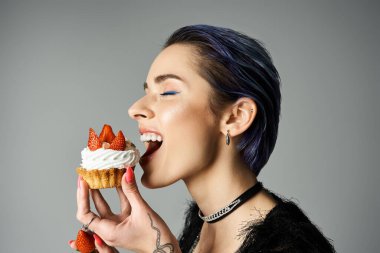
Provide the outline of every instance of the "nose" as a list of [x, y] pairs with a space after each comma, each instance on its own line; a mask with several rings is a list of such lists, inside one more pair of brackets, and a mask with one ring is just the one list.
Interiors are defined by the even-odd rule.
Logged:
[[137, 101], [128, 109], [128, 113], [131, 118], [135, 120], [146, 119], [152, 118], [154, 115], [153, 111], [149, 108], [147, 106], [144, 99], [146, 97], [143, 97]]

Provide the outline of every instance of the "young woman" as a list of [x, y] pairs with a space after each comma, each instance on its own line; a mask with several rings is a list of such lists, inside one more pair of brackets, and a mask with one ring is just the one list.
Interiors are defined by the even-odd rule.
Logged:
[[[141, 180], [144, 186], [151, 188], [164, 187], [181, 180], [185, 183], [194, 201], [188, 209], [184, 229], [178, 241], [163, 220], [152, 210], [139, 193], [132, 168], [128, 168], [123, 178], [122, 189], [118, 189], [122, 212], [118, 214], [113, 214], [98, 190], [89, 190], [85, 182], [79, 177], [78, 183], [77, 202], [78, 206], [77, 219], [95, 232], [96, 245], [98, 252], [117, 252], [113, 246], [140, 252], [335, 252], [332, 245], [293, 202], [285, 200], [265, 189], [257, 177], [272, 153], [277, 137], [281, 101], [280, 78], [267, 51], [258, 41], [238, 32], [229, 29], [205, 25], [195, 25], [182, 28], [174, 32], [152, 64], [144, 86], [146, 94], [130, 107], [128, 115], [137, 121], [142, 139], [161, 140], [144, 142], [147, 150], [141, 159], [140, 164], [144, 172]], [[90, 211], [89, 196], [90, 191], [98, 214]], [[75, 249], [75, 240], [69, 243]]]

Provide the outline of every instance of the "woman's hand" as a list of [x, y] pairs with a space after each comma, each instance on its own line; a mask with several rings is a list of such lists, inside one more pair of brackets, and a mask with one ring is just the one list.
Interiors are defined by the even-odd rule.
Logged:
[[139, 252], [155, 252], [159, 253], [174, 252], [180, 252], [178, 242], [165, 223], [149, 206], [143, 199], [138, 190], [135, 180], [134, 173], [132, 168], [128, 168], [122, 179], [122, 188], [117, 188], [120, 201], [121, 210], [120, 214], [114, 214], [109, 206], [102, 196], [99, 190], [90, 190], [93, 201], [98, 214], [98, 216], [90, 210], [89, 193], [89, 189], [87, 183], [80, 177], [78, 178], [77, 201], [78, 210], [77, 211], [77, 219], [84, 224], [88, 224], [94, 216], [95, 217], [89, 226], [90, 230], [94, 231], [103, 244], [99, 245], [100, 241], [96, 241], [98, 252], [114, 252], [112, 247], [119, 247]]

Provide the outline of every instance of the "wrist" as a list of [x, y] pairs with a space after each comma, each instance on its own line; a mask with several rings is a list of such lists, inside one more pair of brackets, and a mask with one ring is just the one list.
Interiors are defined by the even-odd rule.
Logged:
[[149, 220], [150, 218], [152, 232], [149, 240], [146, 241], [149, 246], [149, 249], [143, 252], [146, 253], [161, 252], [180, 253], [181, 251], [179, 245], [179, 244], [176, 238], [171, 232], [167, 225], [163, 222], [158, 221], [159, 224], [155, 224], [152, 219], [150, 215], [149, 216]]
[[148, 239], [146, 245], [147, 245], [146, 249], [140, 251], [140, 250], [135, 252], [138, 253], [151, 253], [158, 252], [177, 253], [181, 253], [181, 252], [177, 239], [173, 236], [169, 239], [168, 239], [164, 237], [160, 238], [159, 242], [156, 237], [152, 238], [148, 244]]

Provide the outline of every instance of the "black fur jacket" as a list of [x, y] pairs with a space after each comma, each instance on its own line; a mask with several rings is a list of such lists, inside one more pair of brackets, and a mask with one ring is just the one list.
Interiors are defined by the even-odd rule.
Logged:
[[[259, 222], [248, 223], [242, 231], [242, 235], [245, 238], [243, 243], [237, 251], [239, 253], [323, 253], [334, 253], [335, 251], [333, 246], [330, 242], [312, 222], [308, 218], [298, 206], [292, 201], [283, 199], [272, 193], [271, 193], [278, 203], [266, 216], [264, 219]], [[201, 229], [203, 222], [198, 216], [198, 206], [192, 201], [186, 213], [185, 227], [179, 238], [179, 243], [183, 253], [189, 253], [192, 246]]]

